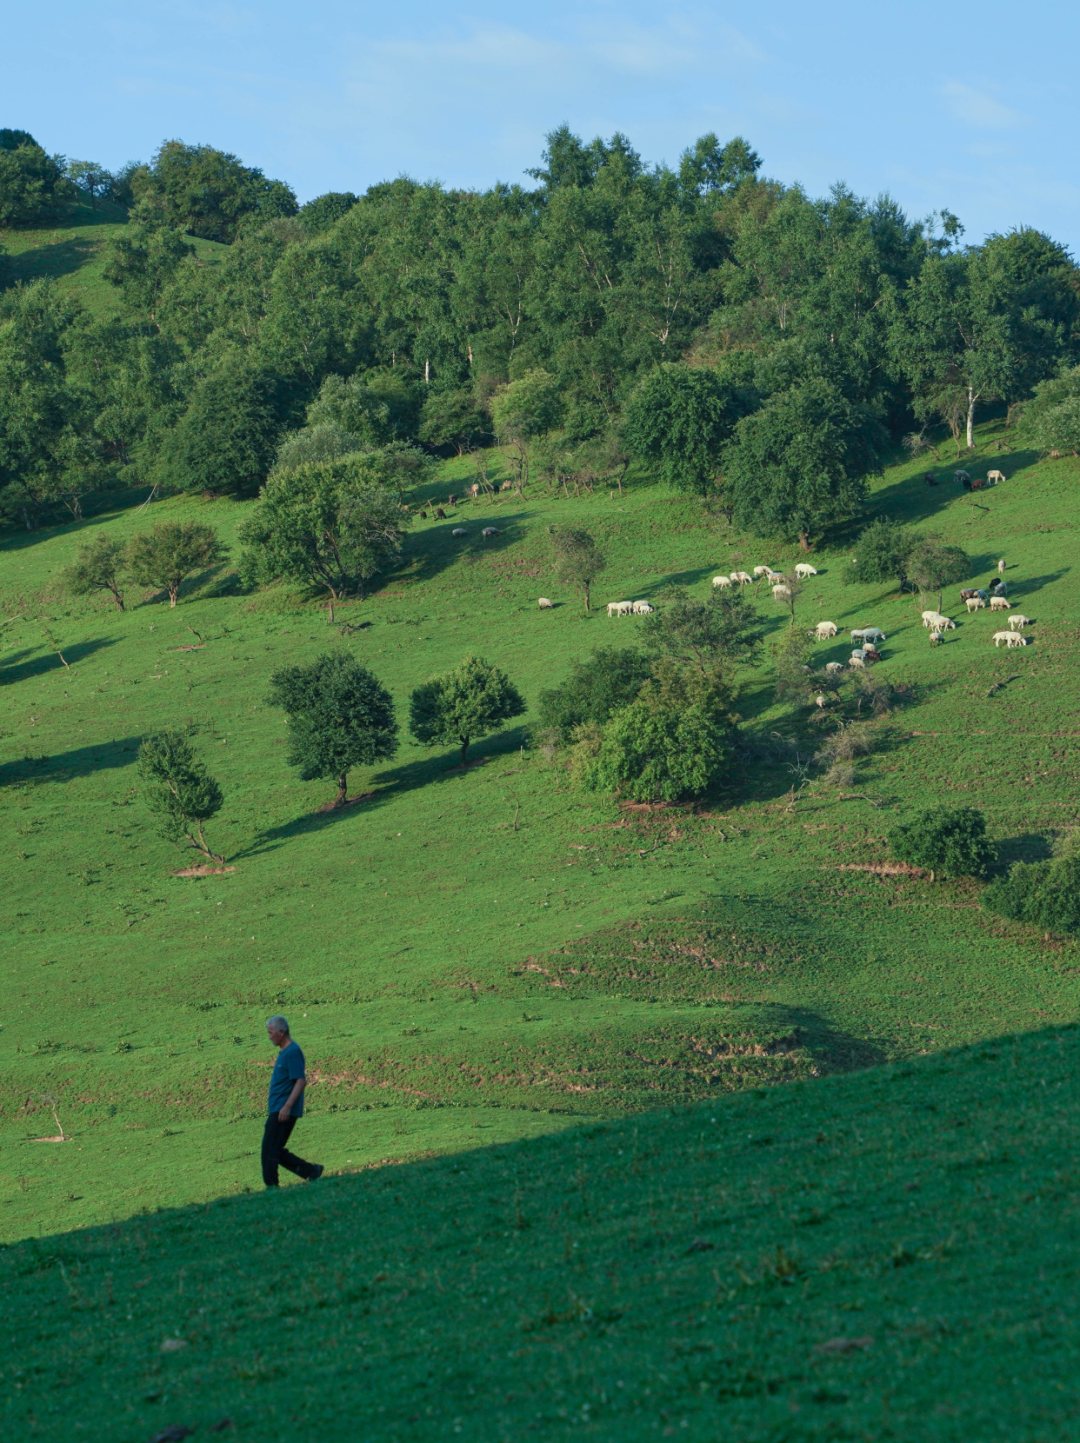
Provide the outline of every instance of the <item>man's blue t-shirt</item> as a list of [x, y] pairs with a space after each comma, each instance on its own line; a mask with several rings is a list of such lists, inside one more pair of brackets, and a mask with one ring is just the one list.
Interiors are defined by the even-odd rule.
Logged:
[[[295, 1041], [291, 1041], [280, 1050], [272, 1071], [269, 1088], [268, 1110], [270, 1114], [276, 1114], [288, 1099], [295, 1082], [305, 1076], [305, 1062], [303, 1053]], [[290, 1110], [290, 1117], [297, 1118], [302, 1117], [304, 1095], [302, 1091]]]

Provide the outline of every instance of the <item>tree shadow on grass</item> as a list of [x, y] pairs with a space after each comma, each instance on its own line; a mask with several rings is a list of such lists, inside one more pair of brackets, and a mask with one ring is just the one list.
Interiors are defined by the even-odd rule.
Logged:
[[[479, 515], [450, 517], [422, 531], [408, 533], [406, 537], [400, 562], [380, 580], [381, 586], [368, 588], [370, 596], [389, 585], [406, 581], [413, 584], [431, 581], [463, 559], [474, 565], [486, 556], [497, 556], [524, 538], [524, 526], [534, 515], [527, 509], [507, 515]], [[497, 526], [500, 535], [484, 539], [480, 533], [486, 526]], [[454, 538], [451, 531], [460, 526], [467, 530], [467, 536]]]
[[1028, 833], [1002, 839], [997, 844], [998, 852], [997, 863], [992, 869], [996, 875], [1004, 875], [1015, 862], [1033, 863], [1049, 860], [1053, 854], [1052, 842], [1043, 835]]
[[[56, 652], [43, 648], [27, 648], [14, 654], [0, 669], [0, 687], [11, 685], [48, 672], [65, 669]], [[118, 638], [101, 638], [63, 647], [63, 655], [71, 668], [103, 648], [115, 645]]]
[[[236, 858], [245, 858], [271, 851], [289, 839], [318, 832], [354, 817], [370, 815], [388, 802], [407, 792], [421, 788], [446, 784], [461, 779], [475, 770], [508, 760], [526, 741], [527, 729], [522, 725], [474, 743], [469, 749], [467, 766], [464, 770], [456, 764], [459, 752], [444, 751], [404, 765], [379, 772], [370, 778], [375, 790], [354, 804], [328, 810], [317, 810], [262, 832], [251, 846], [236, 854]], [[326, 783], [328, 799], [332, 791], [331, 783]]]
[[94, 746], [83, 747], [52, 756], [27, 757], [0, 765], [0, 787], [26, 781], [63, 783], [73, 779], [128, 766], [135, 761], [142, 738], [138, 736], [128, 736]]

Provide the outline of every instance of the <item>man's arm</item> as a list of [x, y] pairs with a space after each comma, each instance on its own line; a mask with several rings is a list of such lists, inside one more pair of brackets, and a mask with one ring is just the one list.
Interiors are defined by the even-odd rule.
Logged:
[[306, 1086], [306, 1077], [301, 1077], [295, 1081], [289, 1096], [285, 1103], [279, 1111], [278, 1119], [281, 1123], [287, 1121], [290, 1115], [292, 1106], [301, 1095]]

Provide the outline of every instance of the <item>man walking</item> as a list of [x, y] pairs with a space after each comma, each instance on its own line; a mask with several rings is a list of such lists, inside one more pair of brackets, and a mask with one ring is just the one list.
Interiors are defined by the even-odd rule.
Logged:
[[296, 1042], [291, 1039], [287, 1020], [278, 1014], [268, 1020], [267, 1029], [271, 1042], [280, 1049], [270, 1079], [267, 1120], [262, 1145], [262, 1174], [266, 1187], [277, 1187], [279, 1183], [279, 1164], [308, 1182], [318, 1179], [324, 1171], [323, 1166], [304, 1161], [285, 1149], [296, 1122], [303, 1114], [303, 1095], [306, 1085], [304, 1056]]

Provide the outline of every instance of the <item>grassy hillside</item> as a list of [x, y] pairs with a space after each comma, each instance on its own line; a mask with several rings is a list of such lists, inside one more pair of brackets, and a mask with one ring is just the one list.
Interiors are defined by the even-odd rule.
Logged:
[[[798, 624], [882, 625], [889, 637], [878, 674], [902, 689], [900, 706], [874, 723], [877, 746], [849, 791], [814, 780], [791, 800], [803, 766], [828, 728], [806, 708], [773, 705], [769, 665], [746, 675], [744, 749], [726, 790], [698, 809], [632, 810], [574, 791], [542, 755], [524, 750], [527, 722], [477, 745], [474, 768], [405, 741], [394, 763], [352, 781], [369, 799], [338, 814], [320, 812], [333, 787], [299, 781], [283, 762], [284, 720], [265, 700], [269, 675], [279, 665], [343, 646], [374, 668], [404, 711], [411, 688], [474, 648], [505, 667], [531, 702], [597, 643], [630, 638], [638, 622], [585, 614], [550, 578], [547, 526], [567, 519], [590, 526], [610, 560], [598, 597], [659, 597], [674, 580], [704, 595], [715, 570], [796, 557], [706, 526], [696, 503], [647, 487], [579, 500], [530, 497], [460, 507], [455, 520], [418, 522], [399, 572], [330, 627], [322, 607], [283, 588], [245, 597], [227, 567], [188, 583], [175, 610], [148, 596], [126, 613], [65, 597], [56, 580], [80, 542], [100, 529], [127, 536], [163, 516], [197, 515], [234, 540], [243, 505], [184, 498], [109, 513], [47, 533], [9, 533], [0, 560], [5, 642], [0, 803], [9, 848], [3, 879], [9, 984], [0, 1041], [0, 1238], [69, 1229], [259, 1186], [256, 1150], [270, 1058], [262, 1024], [271, 1010], [289, 1014], [315, 1076], [300, 1149], [337, 1170], [518, 1138], [742, 1088], [822, 1075], [1073, 1020], [1080, 995], [1075, 944], [1046, 941], [980, 911], [978, 883], [925, 884], [840, 868], [883, 858], [886, 829], [931, 800], [982, 806], [1005, 860], [1042, 855], [1060, 830], [1077, 824], [1077, 578], [1073, 573], [1076, 461], [1037, 462], [988, 426], [972, 468], [999, 464], [1010, 480], [974, 500], [951, 483], [928, 489], [915, 465], [892, 468], [875, 489], [873, 506], [961, 541], [986, 576], [1004, 553], [1011, 595], [1036, 622], [1025, 652], [995, 651], [989, 613], [963, 618], [945, 646], [931, 650], [911, 598], [840, 582], [846, 548], [814, 555], [821, 574], [800, 595]], [[224, 876], [179, 878], [184, 859], [154, 835], [132, 773], [139, 738], [158, 725], [186, 726], [228, 798], [209, 836], [236, 869]], [[446, 465], [438, 494], [464, 488], [469, 462]], [[759, 599], [775, 637], [788, 623], [767, 595]], [[69, 1144], [29, 1141], [55, 1132], [54, 1100]], [[480, 524], [495, 521], [502, 535], [483, 543]], [[841, 638], [820, 659], [847, 656]], [[561, 604], [539, 613], [539, 593]]]
[[[111, 202], [98, 200], [92, 208], [88, 200], [82, 199], [66, 206], [63, 216], [54, 225], [41, 229], [0, 229], [0, 283], [10, 285], [51, 277], [91, 312], [107, 314], [118, 309], [118, 291], [104, 279], [104, 243], [121, 232], [126, 222], [126, 211]], [[225, 248], [215, 242], [190, 238], [201, 259], [206, 260]]]
[[1080, 1034], [1070, 1026], [832, 1080], [752, 1092], [551, 1137], [132, 1220], [123, 1225], [24, 1243], [1, 1252], [6, 1422], [12, 1436], [56, 1440], [82, 1436], [120, 1443], [215, 1434], [255, 1439], [394, 1440], [563, 1438], [733, 1440], [902, 1440], [906, 1443], [1059, 1443], [1080, 1436], [1080, 1393], [1076, 1372], [1077, 1082]]

